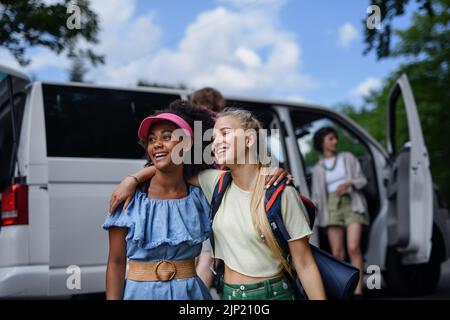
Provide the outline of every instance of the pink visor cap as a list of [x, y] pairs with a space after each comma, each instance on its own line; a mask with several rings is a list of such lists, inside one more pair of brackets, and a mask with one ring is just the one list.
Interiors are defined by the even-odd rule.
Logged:
[[155, 116], [150, 116], [144, 119], [141, 123], [138, 132], [138, 137], [143, 141], [147, 140], [148, 136], [148, 131], [151, 126], [152, 125], [157, 122], [165, 120], [170, 121], [174, 123], [182, 129], [184, 130], [187, 135], [193, 137], [193, 131], [189, 124], [185, 120], [179, 116], [175, 114], [171, 113], [162, 113]]

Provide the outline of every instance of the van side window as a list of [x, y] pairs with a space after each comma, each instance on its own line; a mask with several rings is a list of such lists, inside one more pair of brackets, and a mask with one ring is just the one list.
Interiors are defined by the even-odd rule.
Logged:
[[47, 146], [47, 156], [52, 157], [114, 158], [125, 159], [143, 159], [144, 151], [138, 143], [137, 131], [141, 121], [147, 116], [158, 110], [165, 108], [174, 100], [181, 98], [177, 95], [158, 93], [68, 86], [48, 85], [43, 85], [44, 106], [45, 114]]

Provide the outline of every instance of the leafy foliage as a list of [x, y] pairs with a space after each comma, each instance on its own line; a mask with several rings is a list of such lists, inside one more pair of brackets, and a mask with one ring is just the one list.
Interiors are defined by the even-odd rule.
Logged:
[[[383, 86], [380, 90], [372, 92], [366, 99], [362, 107], [345, 106], [342, 110], [368, 130], [382, 144], [386, 144], [386, 133], [387, 101], [390, 89], [401, 74], [407, 74], [413, 90], [421, 122], [423, 132], [428, 149], [434, 182], [439, 186], [448, 204], [450, 200], [450, 168], [447, 162], [450, 156], [450, 147], [446, 140], [450, 135], [450, 76], [449, 72], [450, 54], [450, 0], [417, 0], [421, 5], [418, 11], [414, 13], [411, 25], [405, 29], [391, 31], [389, 27], [395, 17], [403, 13], [408, 0], [372, 0], [372, 4], [379, 5], [382, 11], [384, 29], [379, 31], [375, 29], [371, 30], [366, 29], [366, 52], [375, 50], [379, 59], [394, 57], [406, 57], [408, 62], [403, 64], [386, 79]], [[399, 105], [397, 116], [398, 129], [396, 133], [396, 141], [397, 147], [408, 139], [406, 117], [403, 107]], [[397, 37], [396, 45], [391, 48], [391, 37]]]
[[[95, 45], [98, 41], [97, 37], [99, 30], [97, 14], [90, 9], [88, 0], [77, 0], [76, 2], [68, 0], [63, 0], [54, 4], [48, 4], [44, 1], [40, 0], [0, 0], [0, 44], [9, 50], [21, 65], [27, 65], [31, 61], [26, 54], [31, 47], [36, 47], [40, 46], [45, 47], [58, 54], [65, 52], [69, 58], [87, 58], [95, 67], [95, 65], [104, 63], [104, 56], [96, 54], [90, 48], [77, 48], [77, 43], [81, 40]], [[66, 24], [67, 20], [71, 15], [67, 12], [68, 4], [75, 3], [80, 9], [81, 19], [81, 29], [69, 29]]]

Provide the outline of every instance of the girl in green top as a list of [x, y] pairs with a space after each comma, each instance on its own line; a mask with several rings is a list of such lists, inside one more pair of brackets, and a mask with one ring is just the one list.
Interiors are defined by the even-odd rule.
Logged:
[[[290, 266], [282, 254], [268, 222], [264, 207], [265, 185], [265, 160], [256, 154], [255, 148], [264, 142], [259, 134], [262, 127], [258, 120], [248, 111], [233, 109], [226, 109], [218, 115], [214, 128], [212, 149], [218, 164], [224, 165], [231, 171], [232, 183], [225, 193], [213, 223], [215, 246], [214, 258], [223, 260], [225, 267], [222, 299], [232, 300], [237, 299], [294, 299], [293, 291], [283, 274], [283, 269], [289, 270]], [[289, 245], [293, 264], [309, 299], [325, 299], [325, 293], [320, 274], [310, 249], [308, 239], [311, 234], [305, 209], [295, 188], [287, 185], [282, 195], [281, 214], [291, 238]], [[194, 185], [199, 185], [210, 203], [213, 191], [223, 170], [204, 170], [188, 182]], [[116, 205], [132, 196], [136, 183], [131, 179], [125, 179], [114, 193], [111, 202], [112, 210]], [[139, 180], [152, 178], [155, 169], [150, 167], [135, 173]]]

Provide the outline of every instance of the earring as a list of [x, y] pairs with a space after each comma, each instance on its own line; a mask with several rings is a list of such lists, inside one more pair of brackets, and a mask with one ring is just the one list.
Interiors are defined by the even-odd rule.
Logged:
[[264, 234], [260, 234], [260, 238], [262, 242], [265, 242], [266, 240]]

